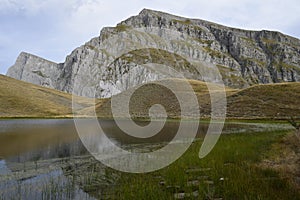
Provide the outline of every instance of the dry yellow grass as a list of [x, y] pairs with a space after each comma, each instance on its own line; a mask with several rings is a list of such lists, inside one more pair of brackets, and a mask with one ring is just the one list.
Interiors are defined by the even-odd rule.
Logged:
[[[292, 116], [300, 116], [300, 83], [280, 83], [276, 84], [256, 85], [246, 89], [239, 90], [226, 87], [227, 103], [227, 117], [230, 118], [253, 119], [283, 119]], [[175, 95], [171, 92], [163, 88], [159, 87], [153, 82], [152, 84], [148, 84], [143, 87], [131, 97], [131, 113], [133, 117], [148, 117], [148, 109], [154, 104], [158, 103], [164, 105], [170, 116], [176, 118], [180, 115], [180, 109]], [[203, 82], [194, 80], [188, 80], [198, 98], [200, 109], [201, 117], [209, 117], [211, 110], [210, 96], [208, 91], [207, 84]], [[105, 117], [111, 117], [110, 107], [111, 107], [110, 101], [108, 98], [106, 101], [98, 104], [96, 109], [98, 116]], [[176, 92], [187, 92], [182, 90], [180, 86], [183, 80], [175, 79], [163, 80], [166, 81], [171, 81], [178, 86]], [[221, 87], [215, 84], [207, 83], [214, 89], [213, 92], [220, 92]], [[191, 106], [191, 113], [195, 109]], [[187, 99], [186, 104], [189, 104], [189, 99]]]
[[[276, 84], [256, 85], [246, 89], [238, 90], [229, 88], [225, 88], [227, 96], [227, 117], [232, 118], [268, 118], [286, 118], [292, 116], [300, 116], [300, 83], [282, 83]], [[66, 93], [20, 81], [1, 75], [0, 76], [0, 117], [70, 117], [73, 115], [71, 106], [72, 98], [71, 94]], [[162, 104], [166, 109], [170, 117], [177, 118], [180, 114], [180, 107], [176, 98], [173, 92], [167, 89], [156, 84], [158, 82], [152, 82], [139, 87], [131, 98], [130, 111], [133, 117], [148, 117], [148, 110], [154, 104]], [[200, 106], [200, 112], [202, 117], [209, 117], [210, 113], [210, 96], [206, 82], [194, 80], [188, 80], [196, 95]], [[109, 118], [112, 117], [110, 99], [96, 99], [96, 110], [99, 117]], [[83, 107], [77, 114], [81, 116], [91, 116], [94, 109], [94, 100], [86, 98], [78, 97], [78, 103]], [[176, 89], [174, 92], [189, 95], [191, 94], [182, 87], [184, 79], [167, 79], [158, 81], [174, 85]], [[214, 92], [218, 92], [222, 89], [219, 85], [208, 83], [210, 88], [212, 87]], [[190, 104], [189, 98], [186, 98], [186, 105]], [[190, 106], [191, 113], [195, 109]], [[126, 95], [126, 91], [121, 95]]]
[[273, 169], [279, 172], [282, 178], [287, 179], [294, 185], [298, 188], [299, 191], [300, 187], [300, 180], [299, 182], [300, 176], [300, 141], [298, 137], [293, 133], [287, 135], [278, 142], [272, 144], [272, 147], [268, 154], [267, 154], [265, 159], [259, 164], [260, 167]]
[[[186, 80], [180, 79], [166, 79], [145, 84], [136, 88], [131, 89], [122, 93], [122, 94], [117, 96], [128, 95], [131, 91], [135, 90], [130, 100], [130, 113], [133, 118], [147, 118], [149, 110], [152, 105], [157, 104], [163, 105], [167, 112], [170, 118], [178, 118], [181, 114], [181, 110], [177, 99], [175, 93], [185, 96], [184, 102], [190, 112], [192, 117], [195, 111], [196, 111], [195, 106], [200, 106], [200, 113], [202, 117], [209, 117], [210, 109], [210, 93], [215, 92], [221, 92], [224, 88], [217, 84], [210, 83], [206, 83], [201, 81], [195, 80], [188, 80], [188, 84], [191, 85], [194, 94], [198, 100], [198, 105], [192, 105], [192, 96], [191, 91], [186, 91], [184, 84]], [[106, 100], [96, 105], [96, 112], [99, 117], [112, 117], [111, 108], [111, 103], [110, 99], [106, 99]], [[176, 90], [172, 91], [158, 84], [158, 83], [162, 83], [168, 85], [172, 85]], [[237, 90], [226, 87], [225, 92], [230, 95]], [[211, 90], [208, 90], [208, 85]]]
[[[70, 94], [55, 90], [35, 85], [0, 75], [0, 117], [38, 117], [42, 118], [49, 117], [72, 117], [72, 95]], [[81, 103], [84, 105], [89, 105], [90, 103], [85, 98], [81, 98]]]
[[277, 83], [279, 84], [274, 84], [256, 85], [249, 88], [238, 91], [228, 96], [227, 100], [228, 104], [228, 117], [251, 118], [284, 118], [292, 116], [300, 116], [300, 83]]

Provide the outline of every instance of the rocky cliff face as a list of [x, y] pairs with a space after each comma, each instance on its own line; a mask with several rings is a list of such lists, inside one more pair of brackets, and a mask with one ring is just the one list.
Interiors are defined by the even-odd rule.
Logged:
[[109, 97], [134, 86], [150, 81], [171, 77], [180, 77], [217, 82], [221, 81], [211, 66], [203, 63], [213, 63], [220, 73], [225, 84], [230, 87], [243, 88], [254, 84], [293, 81], [300, 81], [300, 40], [277, 32], [265, 31], [249, 31], [231, 28], [201, 20], [184, 18], [156, 11], [144, 9], [139, 15], [131, 17], [114, 27], [104, 28], [99, 37], [94, 38], [71, 53], [63, 64], [56, 64], [26, 53], [21, 53], [16, 62], [9, 70], [7, 75], [14, 78], [68, 92], [90, 97]]
[[61, 73], [62, 66], [53, 62], [46, 60], [28, 53], [22, 52], [18, 57], [15, 63], [12, 67], [10, 67], [7, 73], [7, 75], [16, 79], [22, 80], [28, 82], [39, 85], [52, 88], [56, 88], [57, 86], [57, 78]]

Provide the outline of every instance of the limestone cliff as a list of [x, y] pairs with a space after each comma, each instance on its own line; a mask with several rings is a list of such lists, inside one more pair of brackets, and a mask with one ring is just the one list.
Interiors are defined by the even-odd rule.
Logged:
[[[7, 75], [18, 79], [68, 92], [84, 96], [109, 97], [136, 85], [147, 82], [170, 77], [179, 77], [183, 76], [187, 78], [216, 82], [220, 81], [218, 76], [215, 76], [209, 64], [205, 65], [201, 62], [216, 64], [224, 82], [229, 87], [241, 88], [260, 83], [291, 82], [300, 82], [300, 40], [278, 32], [266, 31], [252, 31], [236, 29], [197, 19], [188, 19], [152, 10], [144, 9], [136, 16], [131, 17], [114, 27], [107, 27], [102, 30], [99, 37], [94, 38], [71, 53], [62, 64], [56, 64], [26, 53], [21, 53], [16, 62], [9, 70]], [[195, 70], [195, 65], [201, 70]], [[175, 69], [173, 73], [169, 68]]]
[[53, 62], [44, 59], [28, 53], [22, 52], [18, 57], [15, 63], [12, 67], [10, 67], [7, 73], [8, 76], [21, 80], [35, 84], [51, 88], [57, 88], [57, 79], [61, 73], [62, 66]]

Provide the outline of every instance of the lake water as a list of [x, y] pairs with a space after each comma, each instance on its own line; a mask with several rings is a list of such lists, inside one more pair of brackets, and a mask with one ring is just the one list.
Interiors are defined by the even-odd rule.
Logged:
[[[36, 199], [47, 198], [47, 195], [54, 195], [53, 198], [64, 199], [93, 199], [93, 197], [83, 191], [76, 184], [76, 183], [66, 176], [66, 168], [70, 167], [70, 163], [76, 162], [65, 158], [89, 157], [89, 153], [81, 142], [72, 119], [56, 120], [43, 120], [35, 119], [33, 120], [0, 120], [0, 199], [8, 199], [21, 197], [23, 199]], [[117, 145], [128, 149], [128, 147], [139, 148], [152, 144], [167, 142], [171, 141], [176, 134], [180, 123], [173, 121], [168, 121], [160, 132], [156, 135], [152, 137], [143, 139], [130, 136], [120, 130], [113, 120], [102, 120], [98, 122], [108, 137]], [[291, 127], [280, 124], [258, 124], [236, 123], [226, 123], [223, 130], [223, 134], [243, 132], [263, 131], [273, 129], [287, 129]], [[208, 123], [200, 123], [196, 137], [203, 137], [208, 127]], [[82, 124], [88, 129], [93, 129], [93, 126], [89, 120], [82, 120]], [[188, 136], [190, 125], [188, 121], [184, 126]], [[52, 188], [62, 188], [62, 190], [52, 192]], [[144, 126], [149, 122], [138, 122], [139, 125]]]

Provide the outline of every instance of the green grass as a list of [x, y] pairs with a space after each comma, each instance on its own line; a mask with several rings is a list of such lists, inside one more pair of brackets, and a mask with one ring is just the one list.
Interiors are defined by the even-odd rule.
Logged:
[[246, 63], [250, 66], [254, 64], [256, 64], [261, 67], [267, 67], [267, 63], [257, 59], [246, 57], [241, 57], [241, 60]]
[[155, 63], [173, 67], [174, 69], [179, 70], [182, 68], [188, 69], [191, 72], [197, 74], [197, 72], [186, 59], [181, 56], [177, 54], [172, 54], [164, 50], [160, 49], [149, 48], [145, 48], [145, 49], [134, 50], [125, 55], [121, 56], [120, 58], [128, 62], [133, 62], [139, 64]]
[[211, 49], [208, 45], [207, 47], [203, 47], [204, 51], [208, 52], [211, 57], [214, 58], [221, 58], [219, 59], [224, 58], [228, 55], [225, 55], [225, 54], [218, 51]]
[[[212, 199], [216, 198], [231, 199], [300, 199], [300, 193], [292, 186], [288, 180], [282, 179], [279, 173], [271, 169], [260, 168], [257, 164], [268, 154], [273, 144], [279, 141], [287, 133], [279, 132], [271, 132], [267, 133], [257, 133], [241, 134], [223, 135], [211, 153], [205, 158], [201, 160], [197, 157], [202, 140], [195, 142], [185, 154], [178, 160], [167, 168], [152, 173], [142, 174], [132, 174], [122, 173], [115, 189], [114, 197], [118, 199], [173, 199], [175, 193], [182, 192], [189, 193], [198, 191], [199, 195], [196, 199]], [[193, 186], [189, 186], [188, 182], [197, 180], [199, 183]], [[188, 172], [187, 170], [192, 168], [197, 169], [203, 169], [202, 171]]]
[[263, 42], [267, 44], [276, 44], [279, 42], [273, 39], [263, 38], [262, 37], [262, 42]]
[[198, 38], [194, 38], [195, 40], [202, 44], [206, 44], [208, 48], [210, 48], [214, 41], [212, 40], [205, 40]]
[[189, 19], [183, 20], [179, 20], [175, 19], [171, 21], [176, 24], [177, 23], [184, 25], [188, 25], [187, 26], [192, 24], [191, 20]]
[[129, 27], [130, 29], [130, 27], [124, 24], [119, 24], [114, 28], [119, 32], [123, 32], [127, 30]]

